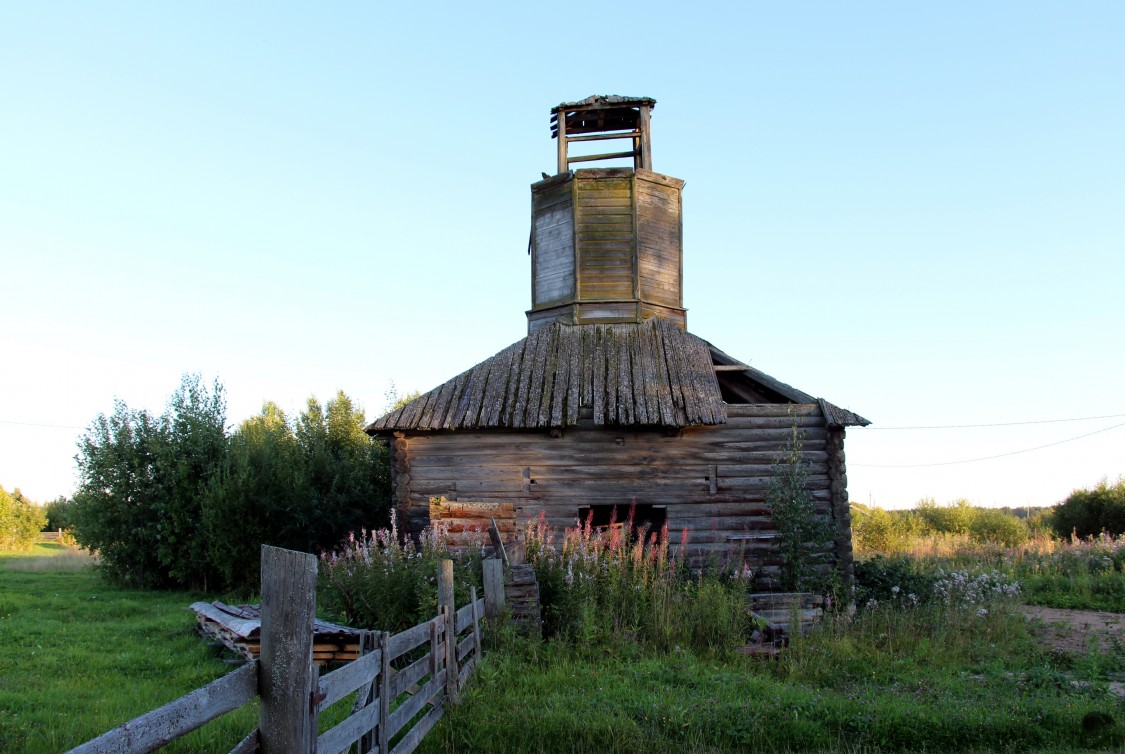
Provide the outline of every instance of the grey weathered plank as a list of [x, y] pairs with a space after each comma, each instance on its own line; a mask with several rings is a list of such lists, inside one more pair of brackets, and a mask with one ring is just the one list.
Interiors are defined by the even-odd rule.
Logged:
[[356, 712], [317, 738], [316, 747], [317, 754], [338, 754], [352, 743], [377, 726], [379, 722], [379, 703], [375, 701]]
[[156, 750], [177, 738], [199, 728], [208, 722], [249, 702], [258, 694], [258, 661], [251, 661], [238, 669], [178, 699], [128, 722], [71, 750], [69, 754], [142, 754]]
[[[394, 699], [413, 685], [430, 673], [430, 667], [432, 663], [430, 655], [428, 653], [394, 675], [391, 681], [388, 698]], [[430, 623], [421, 624], [429, 629]], [[427, 644], [429, 641], [429, 636], [427, 636]]]
[[263, 545], [261, 551], [262, 595], [261, 613], [262, 619], [261, 666], [260, 747], [263, 754], [277, 754], [299, 751], [309, 746], [316, 736], [314, 717], [310, 715], [309, 700], [315, 681], [312, 657], [317, 569], [317, 558], [312, 555]]
[[245, 736], [228, 754], [255, 754], [259, 751], [258, 729], [256, 728]]
[[406, 701], [389, 714], [386, 730], [388, 737], [393, 737], [427, 704], [436, 696], [441, 693], [443, 686], [447, 686], [446, 670], [442, 670]]
[[376, 649], [372, 652], [363, 655], [357, 659], [321, 677], [318, 683], [318, 692], [325, 697], [320, 704], [321, 711], [372, 680], [377, 673], [382, 661], [380, 650]]
[[429, 624], [439, 620], [437, 617], [391, 636], [389, 646], [389, 659], [393, 660], [427, 642], [430, 636]]
[[407, 734], [402, 737], [392, 750], [390, 754], [409, 754], [414, 751], [425, 736], [440, 719], [444, 713], [444, 696], [440, 693], [433, 701], [433, 706], [415, 725]]

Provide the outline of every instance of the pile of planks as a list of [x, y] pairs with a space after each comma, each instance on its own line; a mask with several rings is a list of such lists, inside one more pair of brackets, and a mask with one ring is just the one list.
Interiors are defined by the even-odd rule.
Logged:
[[534, 636], [540, 636], [542, 631], [541, 611], [537, 579], [532, 565], [528, 564], [510, 565], [506, 572], [504, 588], [506, 605], [510, 613], [513, 622], [521, 632]]
[[[261, 614], [260, 607], [256, 605], [232, 606], [216, 601], [211, 603], [197, 602], [188, 608], [195, 612], [200, 633], [220, 644], [247, 660], [256, 659], [260, 653]], [[316, 619], [314, 626], [313, 660], [321, 667], [331, 662], [340, 663], [358, 659], [360, 652], [360, 630]]]

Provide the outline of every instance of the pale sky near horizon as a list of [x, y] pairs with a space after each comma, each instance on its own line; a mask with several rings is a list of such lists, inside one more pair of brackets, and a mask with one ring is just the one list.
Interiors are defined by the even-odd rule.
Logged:
[[[653, 97], [654, 169], [684, 179], [685, 296], [689, 330], [784, 382], [858, 412], [875, 423], [848, 431], [849, 490], [853, 501], [900, 508], [925, 497], [990, 505], [1051, 505], [1074, 489], [1125, 474], [1125, 302], [1125, 3], [701, 3], [530, 5], [190, 4], [59, 2], [0, 6], [0, 258], [5, 302], [0, 312], [0, 484], [41, 501], [74, 491], [76, 438], [115, 399], [158, 412], [187, 371], [225, 384], [231, 425], [273, 400], [291, 413], [342, 388], [375, 418], [389, 388], [429, 390], [527, 334], [529, 184], [556, 169], [548, 122], [550, 107], [595, 93]], [[1081, 421], [922, 430], [892, 428], [1065, 420]]]

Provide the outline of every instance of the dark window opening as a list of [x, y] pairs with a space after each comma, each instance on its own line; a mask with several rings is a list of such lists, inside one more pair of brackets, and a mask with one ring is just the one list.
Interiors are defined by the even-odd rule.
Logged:
[[667, 515], [666, 507], [647, 504], [614, 504], [585, 506], [579, 508], [579, 522], [584, 527], [592, 512], [591, 526], [594, 530], [608, 531], [611, 527], [623, 529], [628, 524], [631, 510], [633, 514], [632, 537], [636, 538], [644, 531], [646, 536], [650, 536], [652, 532], [659, 532], [666, 523]]

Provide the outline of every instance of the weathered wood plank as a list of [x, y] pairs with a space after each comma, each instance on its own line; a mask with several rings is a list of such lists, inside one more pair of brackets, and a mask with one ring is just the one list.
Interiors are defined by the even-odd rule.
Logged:
[[415, 725], [407, 734], [403, 736], [392, 750], [390, 754], [409, 754], [414, 751], [426, 735], [441, 718], [444, 713], [444, 695], [440, 693], [433, 701], [433, 706]]
[[430, 624], [438, 620], [438, 617], [412, 627], [392, 636], [389, 645], [390, 660], [393, 660], [421, 645], [428, 641], [430, 636]]
[[324, 697], [319, 706], [321, 710], [325, 709], [370, 681], [377, 673], [382, 661], [380, 650], [375, 650], [321, 677], [318, 683], [318, 693]]
[[376, 727], [379, 721], [379, 704], [375, 702], [364, 707], [318, 737], [316, 743], [316, 754], [339, 754], [366, 733]]
[[232, 672], [178, 699], [109, 731], [71, 750], [69, 754], [120, 754], [125, 751], [134, 754], [147, 754], [229, 712], [239, 708], [258, 695], [258, 661], [251, 661]]
[[307, 749], [316, 736], [315, 720], [309, 713], [309, 697], [316, 683], [312, 660], [313, 632], [318, 558], [312, 555], [263, 545], [261, 549], [262, 596], [261, 613], [262, 617], [261, 668], [260, 742], [262, 754], [286, 754]]
[[443, 686], [448, 686], [446, 670], [442, 670], [423, 686], [420, 690], [389, 714], [387, 725], [387, 736], [392, 739], [418, 712], [437, 695], [440, 694]]

